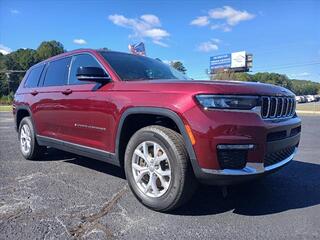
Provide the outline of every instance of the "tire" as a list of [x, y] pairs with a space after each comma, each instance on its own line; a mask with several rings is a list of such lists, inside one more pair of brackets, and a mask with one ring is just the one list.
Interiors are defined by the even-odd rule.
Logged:
[[[177, 208], [190, 199], [196, 189], [197, 183], [189, 159], [182, 136], [178, 133], [170, 129], [160, 126], [155, 125], [142, 128], [135, 133], [131, 138], [126, 148], [124, 168], [127, 180], [132, 191], [138, 200], [146, 206], [154, 210], [164, 212], [170, 211]], [[157, 149], [155, 154], [154, 149]], [[145, 152], [148, 153], [146, 157]]]
[[46, 149], [46, 147], [45, 146], [41, 146], [37, 143], [36, 136], [33, 124], [30, 117], [26, 117], [21, 120], [18, 133], [20, 146], [20, 151], [25, 159], [32, 160], [37, 160]]

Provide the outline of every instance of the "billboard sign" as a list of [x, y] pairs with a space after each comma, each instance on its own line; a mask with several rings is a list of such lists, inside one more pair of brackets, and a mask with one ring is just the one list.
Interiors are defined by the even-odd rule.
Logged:
[[240, 51], [242, 52], [235, 52], [231, 54], [231, 68], [241, 68], [246, 67], [246, 52], [244, 51]]
[[210, 66], [211, 72], [227, 71], [231, 71], [244, 72], [250, 70], [248, 69], [252, 67], [252, 54], [247, 54], [246, 51], [242, 51], [238, 52], [235, 52], [228, 54], [219, 55], [210, 57]]
[[222, 54], [224, 55], [219, 55], [211, 57], [210, 58], [210, 69], [212, 70], [219, 69], [230, 68], [231, 66], [231, 54]]

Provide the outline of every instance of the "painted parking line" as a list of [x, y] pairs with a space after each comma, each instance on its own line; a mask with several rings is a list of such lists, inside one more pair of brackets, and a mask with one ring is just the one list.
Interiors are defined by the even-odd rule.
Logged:
[[10, 122], [14, 121], [10, 118], [3, 118], [5, 119], [1, 118], [3, 119], [0, 118], [0, 122]]

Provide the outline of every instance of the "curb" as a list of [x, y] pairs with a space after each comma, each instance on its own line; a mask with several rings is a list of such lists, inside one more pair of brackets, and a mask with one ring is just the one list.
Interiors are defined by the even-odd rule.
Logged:
[[320, 115], [320, 111], [307, 111], [301, 110], [297, 110], [295, 111], [299, 114], [309, 114]]

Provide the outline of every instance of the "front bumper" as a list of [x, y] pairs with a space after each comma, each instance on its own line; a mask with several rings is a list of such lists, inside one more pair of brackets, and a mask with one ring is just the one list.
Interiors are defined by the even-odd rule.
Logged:
[[266, 154], [273, 154], [283, 150], [290, 146], [293, 150], [293, 151], [290, 155], [280, 159], [273, 164], [268, 165], [265, 158], [254, 161], [247, 162], [244, 168], [240, 169], [217, 169], [199, 168], [201, 167], [194, 168], [197, 179], [202, 183], [212, 185], [232, 185], [237, 184], [258, 178], [274, 172], [286, 165], [293, 160], [296, 153], [297, 152], [300, 139], [300, 134], [280, 140], [267, 143], [265, 143], [266, 147], [266, 153], [265, 157], [269, 155]]
[[221, 170], [207, 169], [202, 169], [203, 172], [211, 174], [220, 175], [228, 175], [243, 176], [259, 174], [267, 173], [283, 166], [290, 162], [294, 157], [297, 151], [296, 147], [295, 150], [293, 154], [281, 161], [275, 164], [268, 166], [264, 167], [264, 163], [254, 163], [250, 162], [246, 164], [246, 166], [242, 169], [225, 169]]
[[[195, 112], [191, 111], [200, 123], [196, 124], [191, 123], [196, 140], [196, 144], [193, 146], [196, 154], [196, 159], [191, 159], [192, 164], [195, 175], [198, 180], [203, 183], [213, 185], [228, 185], [235, 184], [257, 178], [273, 172], [279, 169], [289, 163], [293, 159], [300, 141], [301, 120], [295, 116], [289, 119], [278, 121], [263, 121], [257, 114], [251, 113], [229, 112], [213, 111], [195, 114]], [[218, 146], [221, 145], [254, 145], [255, 147], [247, 150], [246, 161], [244, 167], [236, 168], [222, 167], [218, 155]], [[278, 153], [282, 154], [282, 150], [291, 149], [289, 153], [275, 161], [270, 162], [268, 157]], [[234, 161], [239, 161], [239, 155], [235, 155]]]

